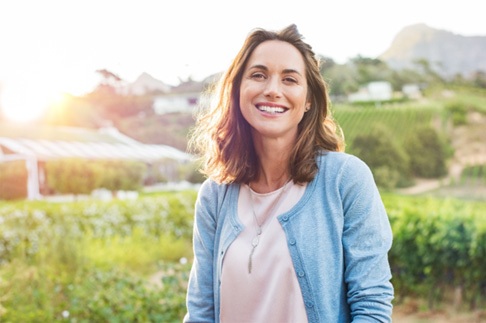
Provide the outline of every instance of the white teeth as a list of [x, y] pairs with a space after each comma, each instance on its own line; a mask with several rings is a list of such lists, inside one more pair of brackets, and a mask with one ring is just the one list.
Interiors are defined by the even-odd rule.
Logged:
[[264, 111], [270, 113], [281, 113], [285, 112], [285, 109], [280, 107], [261, 106], [258, 106], [258, 108], [260, 111]]

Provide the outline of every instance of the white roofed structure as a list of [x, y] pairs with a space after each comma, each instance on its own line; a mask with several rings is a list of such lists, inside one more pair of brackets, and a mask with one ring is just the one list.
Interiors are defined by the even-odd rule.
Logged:
[[[86, 142], [53, 140], [39, 140], [19, 138], [12, 138], [0, 137], [0, 148], [4, 155], [11, 153], [25, 155], [35, 157], [39, 160], [46, 160], [62, 158], [108, 159], [121, 159], [140, 160], [149, 162], [164, 159], [173, 159], [182, 162], [186, 162], [191, 160], [191, 155], [170, 146], [136, 143], [129, 143]], [[2, 153], [0, 153], [0, 161], [2, 158]]]
[[[192, 160], [192, 155], [170, 146], [165, 145], [145, 144], [137, 141], [121, 133], [115, 128], [89, 129], [69, 127], [42, 127], [31, 129], [15, 129], [11, 126], [9, 130], [0, 128], [0, 161], [2, 155], [11, 154], [20, 154], [35, 157], [39, 160], [45, 160], [61, 158], [111, 159], [124, 159], [139, 160], [149, 162], [162, 159], [172, 159], [181, 162], [187, 162]], [[5, 128], [5, 124], [0, 127]]]
[[0, 125], [0, 163], [16, 160], [25, 160], [28, 173], [28, 199], [35, 199], [40, 197], [39, 188], [39, 177], [42, 177], [42, 164], [50, 160], [69, 158], [79, 158], [88, 160], [110, 160], [108, 159], [141, 161], [148, 164], [164, 160], [170, 160], [177, 164], [183, 164], [193, 161], [193, 155], [167, 145], [144, 144], [122, 134], [116, 128], [91, 129], [60, 127], [17, 128], [10, 125]]

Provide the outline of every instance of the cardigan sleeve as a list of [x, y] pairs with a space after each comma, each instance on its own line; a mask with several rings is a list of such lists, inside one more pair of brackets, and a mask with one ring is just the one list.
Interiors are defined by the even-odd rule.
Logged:
[[353, 322], [391, 322], [393, 292], [393, 287], [391, 283], [391, 272], [388, 260], [388, 253], [392, 244], [392, 232], [388, 217], [372, 174], [368, 166], [357, 157], [351, 156], [343, 166], [339, 182], [344, 214], [343, 240], [345, 271], [345, 282], [347, 286], [347, 296]]
[[214, 322], [214, 300], [213, 281], [214, 241], [217, 223], [218, 193], [217, 185], [213, 182], [206, 180], [202, 185], [199, 191], [195, 206], [195, 212], [193, 232], [193, 247], [194, 257], [188, 283], [186, 300], [187, 312], [184, 318], [183, 322]]

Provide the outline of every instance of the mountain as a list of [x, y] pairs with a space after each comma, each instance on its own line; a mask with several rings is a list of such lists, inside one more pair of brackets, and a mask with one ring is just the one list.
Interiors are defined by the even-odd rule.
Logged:
[[478, 71], [486, 72], [486, 36], [463, 36], [447, 31], [432, 28], [424, 24], [417, 24], [404, 27], [395, 37], [390, 47], [382, 54], [378, 58], [386, 62], [391, 67], [395, 69], [414, 68], [414, 61], [421, 59], [427, 60], [432, 68], [439, 74], [444, 77], [449, 78], [459, 74], [467, 78], [471, 76]]
[[157, 79], [156, 79], [149, 74], [144, 72], [132, 83], [127, 84], [124, 88], [123, 92], [132, 94], [137, 95], [143, 95], [149, 93], [167, 93], [171, 91], [172, 87]]

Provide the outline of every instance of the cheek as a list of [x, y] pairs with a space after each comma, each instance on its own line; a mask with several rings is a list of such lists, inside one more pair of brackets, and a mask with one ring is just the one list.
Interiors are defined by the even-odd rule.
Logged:
[[247, 104], [247, 98], [245, 94], [245, 91], [241, 90], [243, 91], [240, 91], [239, 103], [239, 107], [242, 112]]
[[248, 105], [250, 105], [254, 96], [255, 90], [250, 87], [246, 86], [241, 86], [240, 89], [240, 96], [239, 101], [241, 109], [243, 109], [247, 108]]
[[243, 88], [241, 89], [240, 90], [240, 95], [238, 105], [239, 103], [239, 108], [240, 112], [244, 119], [248, 121], [249, 107], [251, 105], [251, 101], [249, 101], [249, 99], [247, 95], [247, 90], [246, 92]]

